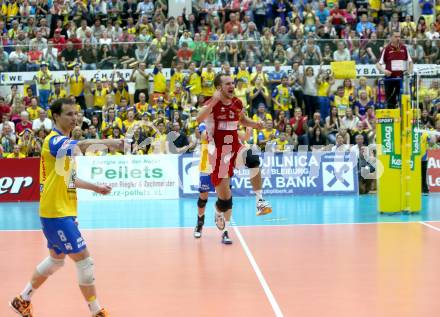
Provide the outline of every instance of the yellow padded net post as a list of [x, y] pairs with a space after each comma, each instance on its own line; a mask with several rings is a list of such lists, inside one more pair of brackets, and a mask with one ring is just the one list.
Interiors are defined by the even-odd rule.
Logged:
[[420, 133], [416, 131], [417, 110], [411, 107], [411, 103], [410, 96], [403, 94], [401, 100], [401, 109], [386, 109], [377, 111], [376, 140], [378, 147], [377, 155], [378, 161], [382, 163], [383, 169], [382, 175], [378, 175], [377, 183], [378, 185], [377, 193], [378, 199], [377, 207], [379, 212], [384, 213], [411, 212], [410, 213], [420, 212], [421, 208], [421, 140]]

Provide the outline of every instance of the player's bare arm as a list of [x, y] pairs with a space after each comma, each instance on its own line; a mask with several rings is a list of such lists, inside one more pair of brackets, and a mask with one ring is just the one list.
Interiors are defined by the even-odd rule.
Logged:
[[110, 186], [104, 185], [99, 185], [88, 182], [78, 178], [75, 180], [75, 184], [76, 188], [79, 188], [93, 191], [100, 194], [105, 195], [109, 194], [111, 191], [112, 190]]
[[259, 121], [257, 122], [251, 119], [242, 112], [239, 120], [240, 124], [246, 127], [249, 127], [255, 129], [262, 129], [264, 126], [263, 122]]

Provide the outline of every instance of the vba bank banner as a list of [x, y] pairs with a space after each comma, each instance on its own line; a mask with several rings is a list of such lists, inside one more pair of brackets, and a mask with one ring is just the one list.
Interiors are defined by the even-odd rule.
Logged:
[[431, 192], [440, 192], [440, 149], [435, 149], [437, 150], [428, 150], [428, 162], [427, 179], [430, 193]]
[[[357, 165], [355, 156], [348, 153], [312, 152], [266, 153], [260, 155], [263, 181], [263, 194], [282, 195], [346, 194], [358, 194], [358, 189]], [[192, 197], [198, 195], [199, 177], [199, 156], [184, 155], [179, 158], [179, 170], [182, 183], [180, 190], [181, 197]], [[248, 168], [236, 170], [234, 176], [231, 180], [231, 184], [234, 195], [239, 196], [253, 195]]]
[[38, 201], [40, 196], [39, 175], [39, 158], [27, 158], [23, 159], [0, 159], [0, 202], [32, 201]]
[[99, 196], [99, 199], [112, 200], [132, 200], [155, 199], [179, 199], [178, 160], [178, 155], [156, 155], [140, 156], [123, 155], [119, 156], [87, 156], [77, 157], [77, 176], [92, 183], [105, 184], [112, 187], [112, 192], [108, 195], [102, 196], [90, 191], [78, 189], [78, 200], [96, 200]]

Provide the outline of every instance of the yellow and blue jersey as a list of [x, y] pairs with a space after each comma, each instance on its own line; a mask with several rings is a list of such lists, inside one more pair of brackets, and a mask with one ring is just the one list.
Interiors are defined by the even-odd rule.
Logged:
[[238, 80], [242, 80], [244, 84], [243, 84], [245, 88], [249, 88], [250, 86], [251, 77], [250, 72], [250, 68], [249, 70], [247, 69], [244, 70], [240, 69], [237, 67], [235, 71], [236, 78], [235, 76], [235, 78], [238, 82]]
[[84, 94], [85, 82], [86, 81], [83, 75], [72, 74], [69, 79], [70, 87], [70, 94], [76, 97], [85, 95]]
[[42, 146], [40, 164], [40, 204], [39, 211], [40, 217], [49, 218], [76, 217], [77, 213], [77, 197], [75, 183], [76, 174], [75, 163], [72, 157], [73, 148], [78, 141], [70, 139], [54, 128], [45, 139]]
[[203, 82], [201, 95], [208, 97], [212, 97], [215, 91], [214, 83], [215, 73], [214, 71], [209, 72], [207, 71], [203, 71], [201, 75], [202, 80]]
[[272, 94], [272, 96], [280, 105], [280, 106], [275, 104], [274, 109], [274, 110], [287, 111], [292, 108], [292, 104], [291, 102], [293, 94], [291, 91], [291, 89], [280, 84], [274, 90]]
[[92, 93], [94, 100], [94, 107], [98, 107], [102, 109], [104, 106], [106, 102], [106, 97], [109, 93], [109, 90], [104, 88], [100, 89], [102, 90], [95, 89]]
[[206, 131], [206, 127], [205, 123], [200, 123], [198, 127], [199, 130], [201, 134], [201, 139], [200, 158], [199, 169], [200, 173], [204, 173], [207, 174], [211, 173], [211, 170], [209, 162], [208, 147], [208, 141], [206, 136], [204, 132]]
[[153, 91], [156, 93], [165, 93], [166, 91], [166, 78], [164, 74], [155, 67], [153, 71]]
[[170, 88], [170, 93], [174, 93], [176, 85], [177, 84], [181, 86], [179, 87], [183, 87], [183, 83], [185, 78], [185, 76], [182, 72], [176, 71], [173, 69], [171, 69]]
[[215, 188], [212, 183], [210, 174], [212, 173], [211, 166], [209, 160], [208, 140], [206, 134], [206, 127], [205, 123], [201, 123], [198, 128], [201, 134], [201, 141], [200, 158], [199, 169], [200, 173], [199, 180], [199, 193], [208, 192], [215, 192]]
[[339, 95], [330, 96], [331, 106], [338, 108], [338, 116], [343, 117], [341, 116], [345, 116], [346, 110], [351, 107], [353, 100], [351, 96], [345, 95], [343, 97], [337, 96]]

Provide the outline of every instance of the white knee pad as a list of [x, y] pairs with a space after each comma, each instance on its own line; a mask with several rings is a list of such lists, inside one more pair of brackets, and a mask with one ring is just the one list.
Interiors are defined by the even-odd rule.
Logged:
[[36, 269], [37, 271], [40, 275], [48, 277], [64, 266], [64, 259], [57, 259], [50, 256], [49, 256], [41, 262], [37, 267]]
[[94, 277], [94, 272], [93, 268], [94, 264], [93, 259], [90, 257], [86, 258], [86, 259], [76, 262], [78, 281], [79, 281], [79, 285], [84, 286], [89, 286], [94, 285], [95, 278]]

